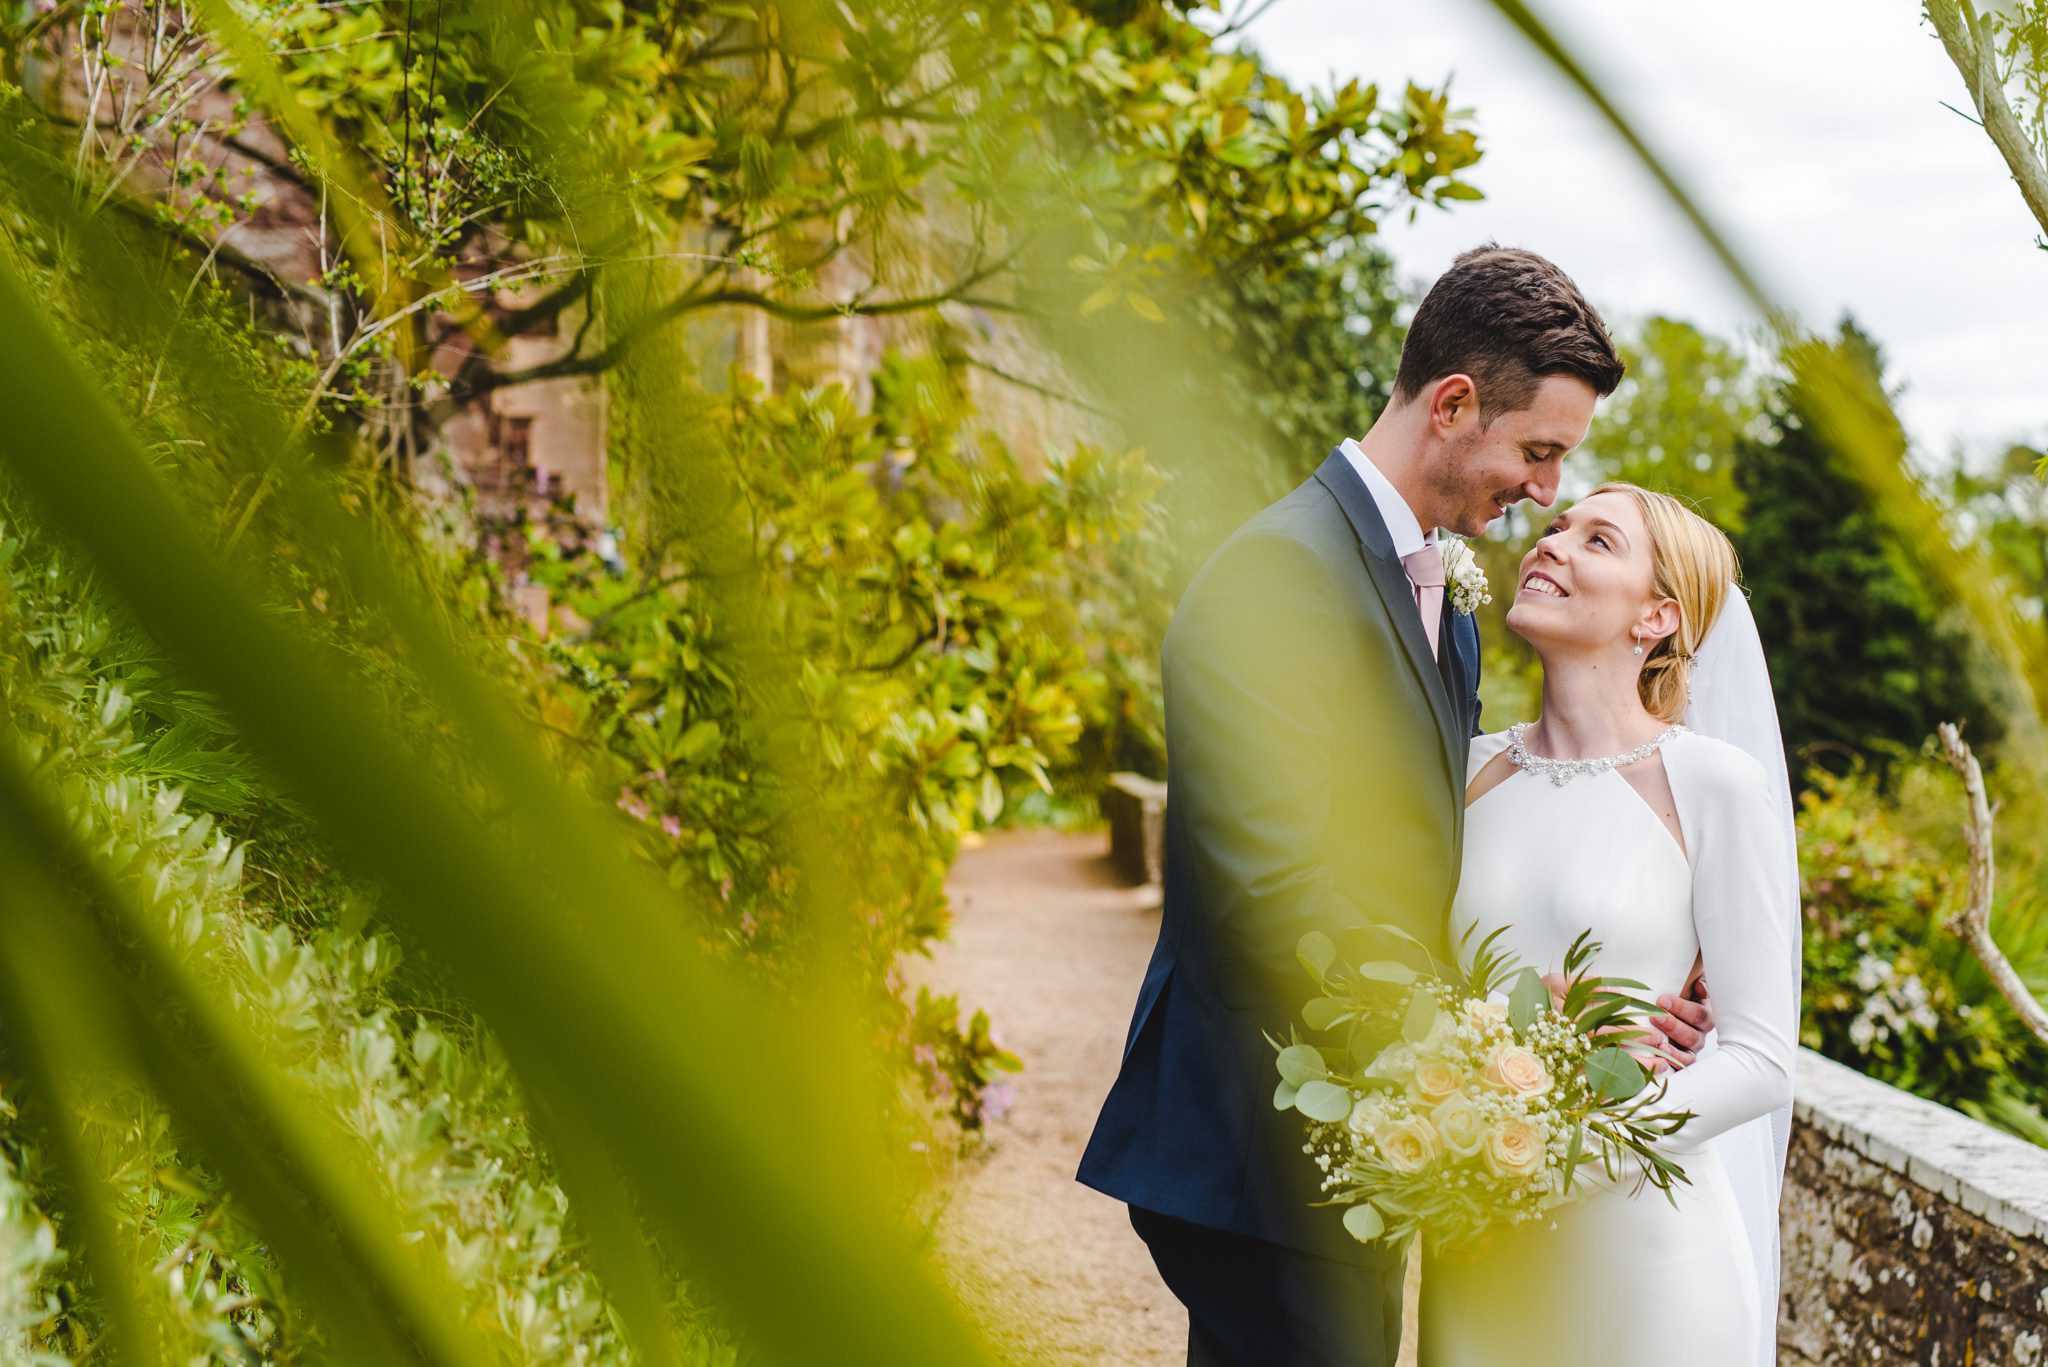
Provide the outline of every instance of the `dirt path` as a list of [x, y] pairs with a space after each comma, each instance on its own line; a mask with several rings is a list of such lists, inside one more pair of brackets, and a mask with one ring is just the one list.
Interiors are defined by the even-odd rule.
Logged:
[[1130, 1011], [1157, 932], [1156, 891], [1119, 886], [1108, 867], [1105, 836], [1034, 832], [1005, 833], [961, 855], [950, 881], [955, 913], [953, 933], [923, 977], [959, 995], [964, 1009], [988, 1009], [1002, 1042], [1025, 1061], [1011, 1111], [994, 1124], [985, 1150], [965, 1164], [939, 1227], [940, 1246], [972, 1283], [965, 1289], [991, 1326], [1022, 1361], [1052, 1364], [1177, 1364], [1185, 1360], [1186, 1315], [1160, 1282], [1120, 1203], [1078, 1185], [1072, 1178], [1098, 1109], [1115, 1076]]
[[[1109, 868], [1104, 835], [1032, 831], [1002, 833], [963, 853], [949, 881], [955, 912], [954, 933], [920, 977], [991, 1013], [999, 1038], [1025, 1062], [1010, 1113], [992, 1125], [985, 1149], [962, 1165], [937, 1231], [939, 1243], [985, 1323], [1022, 1362], [1140, 1367], [1185, 1362], [1186, 1314], [1160, 1282], [1121, 1205], [1072, 1181], [1098, 1109], [1116, 1074], [1131, 1009], [1158, 930], [1157, 891], [1123, 887]], [[1414, 1284], [1411, 1280], [1404, 1364], [1413, 1367]]]

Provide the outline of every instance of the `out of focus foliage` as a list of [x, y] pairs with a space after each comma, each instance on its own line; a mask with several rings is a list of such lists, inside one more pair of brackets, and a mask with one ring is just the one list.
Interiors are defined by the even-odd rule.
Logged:
[[[634, 1361], [504, 1059], [470, 1014], [406, 974], [402, 941], [375, 926], [373, 893], [329, 868], [279, 801], [255, 776], [206, 703], [168, 680], [154, 648], [97, 600], [88, 575], [30, 534], [7, 507], [0, 622], [10, 719], [39, 759], [41, 780], [62, 798], [76, 833], [109, 854], [120, 878], [166, 927], [195, 978], [261, 1036], [340, 1123], [384, 1181], [379, 1197], [426, 1240], [462, 1293], [464, 1317], [504, 1355], [523, 1361]], [[75, 1117], [91, 1169], [113, 1173], [112, 1210], [180, 1357], [204, 1361], [317, 1362], [326, 1353], [273, 1249], [237, 1208], [230, 1176], [208, 1169], [149, 1094], [80, 1078], [95, 1103]], [[18, 1121], [39, 1119], [11, 1072], [0, 1066], [0, 1341], [12, 1361], [90, 1360], [105, 1331], [49, 1154]], [[691, 1363], [731, 1364], [735, 1355], [678, 1284], [670, 1312], [678, 1348]]]
[[[854, 968], [863, 1025], [898, 1068], [890, 1133], [904, 1152], [944, 1149], [1006, 1105], [998, 1022], [905, 983], [901, 964], [946, 930], [943, 878], [964, 832], [984, 823], [1072, 812], [1107, 767], [1159, 767], [1155, 654], [1168, 574], [1154, 463], [1112, 436], [1019, 450], [962, 399], [963, 356], [941, 344], [965, 322], [996, 319], [1029, 346], [1039, 326], [1123, 324], [1200, 343], [1181, 384], [1248, 414], [1268, 481], [1284, 481], [1372, 416], [1399, 354], [1392, 266], [1366, 240], [1386, 212], [1465, 199], [1477, 144], [1440, 90], [1297, 92], [1177, 7], [1007, 3], [833, 6], [540, 0], [478, 10], [440, 4], [113, 1], [9, 8], [0, 19], [0, 93], [23, 177], [0, 191], [0, 251], [46, 302], [205, 532], [379, 702], [418, 761], [489, 810], [349, 573], [291, 525], [274, 469], [292, 438], [316, 442], [330, 496], [376, 532], [400, 577], [434, 599], [461, 652], [517, 695], [568, 781], [614, 807], [705, 950], [792, 996]], [[620, 1302], [493, 1036], [244, 747], [231, 722], [9, 501], [0, 648], [8, 706], [79, 827], [177, 932], [181, 955], [339, 1122], [489, 1348], [511, 1361], [627, 1361]], [[108, 1090], [82, 1124], [92, 1168], [113, 1172], [116, 1232], [185, 1357], [293, 1362], [331, 1352], [274, 1251], [151, 1095]], [[438, 463], [449, 424], [492, 392], [553, 378], [607, 385], [622, 538], [529, 527], [527, 571], [558, 609], [545, 629], [511, 612], [474, 530], [423, 517], [411, 479]], [[0, 1331], [10, 1350], [83, 1360], [106, 1338], [104, 1307], [80, 1259], [80, 1210], [52, 1173], [47, 1122], [0, 1051]], [[840, 387], [767, 389], [726, 371], [730, 330], [761, 314], [784, 326], [875, 316], [903, 325], [865, 404]], [[684, 1362], [733, 1363], [740, 1351], [668, 1264], [661, 1324]], [[116, 234], [137, 273], [116, 283], [27, 187], [75, 175], [65, 200]], [[317, 271], [291, 279], [247, 244], [281, 225], [318, 244]], [[164, 312], [208, 336], [206, 355], [165, 352]], [[554, 359], [515, 364], [510, 339], [570, 337]], [[1087, 410], [1103, 398], [1054, 368], [1057, 396]]]

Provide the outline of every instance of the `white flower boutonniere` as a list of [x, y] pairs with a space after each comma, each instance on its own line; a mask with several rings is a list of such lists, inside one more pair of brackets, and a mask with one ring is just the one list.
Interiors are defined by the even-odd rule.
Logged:
[[1454, 610], [1463, 615], [1471, 615], [1478, 606], [1491, 602], [1486, 575], [1475, 554], [1461, 538], [1444, 537], [1443, 554], [1446, 581]]

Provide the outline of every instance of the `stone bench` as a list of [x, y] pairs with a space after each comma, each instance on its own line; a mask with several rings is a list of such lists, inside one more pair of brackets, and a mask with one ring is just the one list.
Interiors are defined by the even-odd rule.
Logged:
[[1167, 784], [1129, 772], [1112, 773], [1101, 797], [1101, 808], [1110, 828], [1110, 854], [1113, 865], [1129, 883], [1160, 885], [1163, 874], [1164, 822]]

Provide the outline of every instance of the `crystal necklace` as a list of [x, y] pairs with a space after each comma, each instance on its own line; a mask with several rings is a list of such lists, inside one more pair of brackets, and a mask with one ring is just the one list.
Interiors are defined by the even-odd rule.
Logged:
[[1647, 758], [1661, 746], [1675, 737], [1687, 733], [1686, 726], [1673, 724], [1644, 745], [1623, 754], [1604, 758], [1580, 759], [1557, 759], [1534, 755], [1524, 745], [1524, 736], [1530, 723], [1512, 724], [1507, 731], [1509, 741], [1507, 753], [1512, 763], [1528, 772], [1548, 778], [1554, 786], [1563, 787], [1576, 777], [1595, 774], [1637, 763]]

